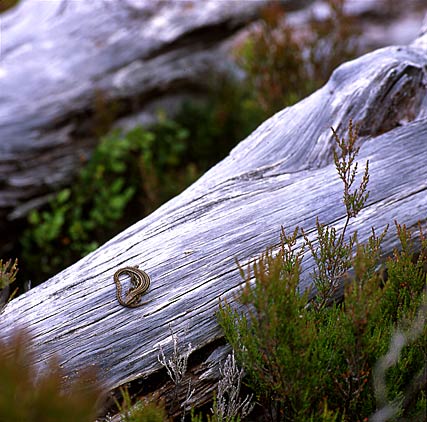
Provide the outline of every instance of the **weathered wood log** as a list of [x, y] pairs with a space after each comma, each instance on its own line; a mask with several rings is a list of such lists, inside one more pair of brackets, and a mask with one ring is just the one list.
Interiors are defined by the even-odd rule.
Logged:
[[[89, 366], [97, 366], [102, 381], [110, 390], [126, 382], [161, 373], [162, 368], [157, 358], [160, 345], [169, 356], [172, 349], [170, 328], [179, 335], [182, 343], [191, 343], [197, 352], [213, 353], [206, 363], [200, 362], [189, 370], [196, 393], [194, 403], [201, 404], [214, 384], [216, 359], [224, 349], [215, 315], [219, 298], [233, 298], [242, 282], [235, 261], [246, 262], [259, 255], [268, 246], [277, 244], [281, 226], [290, 231], [301, 225], [309, 234], [314, 231], [316, 217], [324, 223], [342, 227], [346, 215], [342, 203], [342, 187], [332, 162], [333, 139], [331, 125], [344, 137], [349, 119], [360, 125], [360, 162], [370, 161], [370, 196], [366, 207], [350, 225], [350, 231], [358, 230], [360, 239], [367, 239], [372, 226], [381, 230], [395, 219], [414, 230], [419, 219], [425, 227], [427, 206], [427, 105], [426, 101], [427, 55], [427, 40], [425, 36], [410, 46], [385, 48], [339, 66], [325, 86], [301, 102], [276, 114], [237, 146], [229, 155], [184, 192], [89, 255], [41, 285], [9, 303], [0, 315], [0, 339], [4, 340], [20, 326], [29, 329], [34, 339], [32, 347], [38, 364], [43, 365], [55, 354], [66, 373], [72, 375]], [[121, 306], [117, 301], [113, 275], [118, 268], [137, 264], [151, 276], [152, 284], [144, 299], [151, 302], [139, 308], [131, 309]], [[310, 286], [311, 257], [306, 256], [300, 284], [304, 289]], [[384, 243], [384, 252], [389, 253], [396, 244], [396, 237], [390, 233]]]
[[[222, 42], [256, 17], [265, 0], [224, 2], [212, 0], [190, 2], [169, 0], [163, 1], [144, 0], [73, 2], [66, 0], [50, 2], [37, 2], [22, 0], [17, 7], [1, 15], [0, 80], [0, 229], [7, 229], [7, 222], [23, 216], [32, 208], [46, 201], [50, 192], [69, 182], [81, 164], [82, 158], [88, 155], [97, 141], [97, 118], [107, 119], [110, 126], [117, 119], [145, 109], [153, 100], [175, 95], [192, 90], [206, 88], [208, 81], [207, 74], [223, 74], [230, 66], [221, 48]], [[113, 105], [118, 110], [112, 113]]]
[[[228, 73], [232, 66], [223, 47], [223, 42], [257, 17], [266, 0], [230, 1], [125, 0], [118, 2], [97, 1], [85, 2], [71, 2], [67, 0], [40, 2], [21, 0], [17, 7], [1, 15], [0, 76], [0, 231], [10, 230], [10, 222], [23, 217], [32, 209], [47, 202], [51, 193], [61, 186], [69, 184], [84, 158], [88, 156], [99, 138], [99, 134], [114, 124], [127, 127], [129, 122], [145, 122], [154, 116], [157, 107], [177, 102], [190, 92], [205, 89], [209, 79], [205, 75]], [[359, 3], [349, 2], [346, 8], [350, 14], [379, 16], [382, 9], [375, 2]], [[419, 25], [409, 19], [422, 15], [418, 10], [414, 13], [412, 2], [405, 10], [410, 12], [403, 22], [393, 20], [387, 24], [400, 25], [405, 31], [394, 31], [395, 35], [409, 32], [404, 22], [412, 22], [411, 26]], [[312, 4], [315, 0], [279, 0], [285, 9], [294, 11]], [[366, 27], [367, 19], [363, 17], [363, 31], [368, 35], [364, 42], [372, 46], [378, 38], [378, 28]], [[376, 34], [373, 40], [368, 37], [372, 32]]]

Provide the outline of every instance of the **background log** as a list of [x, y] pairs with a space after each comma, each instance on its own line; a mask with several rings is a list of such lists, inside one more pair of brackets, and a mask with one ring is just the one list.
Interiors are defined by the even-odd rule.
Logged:
[[[21, 0], [18, 6], [0, 15], [1, 44], [0, 49], [0, 229], [3, 235], [0, 251], [10, 251], [17, 236], [13, 229], [19, 229], [20, 220], [30, 210], [48, 202], [51, 193], [70, 183], [81, 165], [90, 154], [100, 135], [114, 125], [126, 128], [152, 120], [158, 107], [170, 109], [189, 95], [203, 92], [210, 80], [206, 74], [233, 73], [234, 66], [223, 43], [257, 17], [266, 0], [236, 1], [205, 0], [201, 1], [139, 0], [77, 2], [65, 0], [39, 2]], [[350, 15], [358, 17], [364, 46], [370, 49], [380, 45], [407, 42], [414, 28], [418, 28], [425, 6], [421, 0], [410, 1], [405, 10], [391, 8], [386, 11], [376, 2], [348, 2], [346, 9]], [[286, 11], [292, 11], [291, 21], [300, 28], [306, 25], [312, 13], [318, 17], [324, 15], [324, 6], [313, 0], [280, 0]]]
[[186, 92], [206, 89], [209, 79], [205, 75], [229, 72], [231, 65], [221, 47], [223, 42], [243, 26], [254, 19], [265, 0], [224, 2], [212, 0], [190, 2], [169, 0], [163, 1], [142, 0], [76, 2], [67, 0], [38, 2], [22, 0], [17, 7], [1, 15], [0, 86], [0, 230], [6, 230], [8, 223], [23, 216], [31, 209], [47, 201], [49, 193], [70, 182], [76, 171], [95, 145], [100, 135], [95, 131], [108, 129], [116, 120], [148, 108], [155, 98], [154, 109], [162, 97], [172, 98]]
[[[278, 243], [281, 226], [290, 231], [299, 226], [313, 234], [316, 219], [339, 228], [343, 226], [345, 211], [341, 202], [342, 187], [332, 163], [333, 140], [331, 126], [343, 137], [350, 118], [360, 125], [361, 142], [360, 165], [370, 159], [370, 196], [366, 207], [350, 225], [350, 231], [358, 230], [360, 240], [368, 238], [372, 226], [379, 230], [396, 220], [414, 230], [419, 219], [425, 227], [427, 204], [427, 113], [426, 94], [427, 45], [425, 36], [411, 46], [385, 48], [339, 66], [325, 86], [301, 102], [276, 114], [237, 146], [228, 157], [214, 167], [188, 189], [75, 264], [7, 305], [0, 317], [0, 339], [7, 339], [18, 327], [26, 327], [34, 338], [33, 348], [38, 364], [42, 366], [55, 354], [67, 374], [72, 375], [89, 366], [96, 366], [107, 388], [112, 389], [126, 382], [163, 373], [157, 358], [160, 345], [167, 356], [172, 352], [171, 329], [178, 334], [183, 345], [191, 342], [194, 348], [194, 363], [189, 373], [199, 394], [195, 398], [198, 404], [209, 398], [208, 391], [213, 388], [217, 358], [225, 353], [215, 315], [220, 297], [232, 300], [242, 282], [235, 261], [248, 262], [270, 246]], [[151, 275], [152, 285], [145, 297], [151, 303], [135, 309], [124, 308], [117, 303], [113, 275], [118, 268], [137, 264]], [[303, 288], [309, 287], [312, 260], [306, 255], [301, 280]], [[384, 252], [388, 254], [397, 243], [392, 229], [384, 242]]]

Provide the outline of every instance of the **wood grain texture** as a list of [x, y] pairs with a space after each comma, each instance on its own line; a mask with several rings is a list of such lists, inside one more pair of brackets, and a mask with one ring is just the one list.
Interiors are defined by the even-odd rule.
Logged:
[[[213, 0], [186, 2], [177, 1], [127, 0], [116, 2], [97, 0], [86, 2], [64, 0], [36, 2], [29, 0], [21, 0], [17, 7], [1, 15], [0, 78], [0, 227], [26, 214], [30, 209], [48, 200], [47, 194], [70, 182], [84, 157], [88, 156], [98, 140], [96, 118], [100, 114], [112, 124], [115, 119], [140, 112], [150, 105], [153, 100], [192, 90], [206, 88], [209, 72], [220, 74], [226, 72], [230, 65], [221, 49], [222, 43], [247, 23], [255, 19], [265, 0], [246, 2], [225, 2]], [[121, 111], [117, 116], [108, 110], [119, 107]]]
[[[171, 353], [171, 326], [184, 343], [191, 342], [197, 351], [222, 336], [215, 316], [219, 298], [233, 298], [242, 281], [234, 261], [247, 262], [256, 257], [267, 247], [278, 243], [280, 227], [291, 230], [300, 225], [313, 234], [316, 216], [322, 222], [342, 228], [345, 214], [342, 202], [342, 188], [331, 159], [333, 144], [331, 126], [344, 136], [349, 118], [361, 125], [360, 166], [368, 159], [370, 163], [370, 196], [366, 207], [350, 225], [349, 231], [358, 230], [360, 239], [365, 239], [373, 226], [380, 230], [395, 219], [413, 229], [421, 219], [425, 227], [427, 206], [427, 144], [426, 89], [427, 49], [420, 43], [416, 46], [386, 48], [369, 54], [339, 67], [324, 87], [301, 102], [276, 114], [236, 147], [228, 157], [214, 167], [188, 189], [75, 264], [41, 285], [9, 303], [0, 316], [0, 339], [4, 339], [19, 327], [28, 327], [34, 338], [33, 348], [38, 364], [43, 365], [55, 354], [61, 365], [71, 375], [88, 366], [97, 366], [108, 389], [161, 370], [157, 357], [160, 344], [167, 355]], [[144, 299], [153, 301], [141, 308], [127, 309], [117, 303], [113, 275], [120, 267], [137, 265], [151, 276], [152, 284]], [[309, 287], [312, 260], [306, 255], [302, 275], [302, 287]], [[396, 245], [392, 229], [383, 244], [386, 254]], [[211, 366], [197, 375], [199, 382], [210, 370]], [[211, 373], [206, 378], [212, 383]]]

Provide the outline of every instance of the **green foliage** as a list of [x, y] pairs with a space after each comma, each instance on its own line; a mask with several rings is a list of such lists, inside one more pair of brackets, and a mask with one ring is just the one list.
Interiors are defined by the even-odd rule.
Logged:
[[356, 216], [361, 211], [369, 196], [369, 192], [367, 192], [367, 187], [369, 180], [369, 161], [366, 162], [364, 173], [359, 187], [352, 191], [351, 190], [356, 178], [358, 168], [358, 164], [355, 160], [360, 148], [356, 146], [357, 136], [357, 128], [354, 128], [350, 119], [348, 131], [348, 139], [342, 138], [341, 140], [336, 132], [332, 127], [334, 138], [339, 149], [338, 153], [334, 148], [334, 162], [338, 174], [344, 185], [343, 202], [346, 208], [347, 220], [347, 224], [349, 219]]
[[0, 259], [0, 290], [4, 289], [15, 281], [18, 270], [18, 261], [16, 258], [13, 264], [10, 259], [7, 261], [3, 263], [3, 259]]
[[138, 138], [134, 133], [127, 137], [123, 137], [113, 134], [103, 139], [86, 165], [81, 171], [73, 186], [62, 190], [50, 201], [49, 206], [41, 210], [33, 210], [28, 217], [29, 227], [22, 236], [23, 257], [27, 267], [32, 267], [38, 271], [31, 275], [37, 280], [56, 272], [70, 264], [85, 254], [96, 248], [111, 228], [123, 214], [124, 209], [136, 191], [135, 187], [127, 183], [127, 177], [132, 177], [136, 170], [132, 165], [130, 157], [137, 152], [143, 153], [148, 149], [153, 137], [150, 133], [141, 131]]
[[100, 390], [96, 386], [93, 373], [87, 372], [81, 375], [73, 382], [64, 387], [64, 375], [57, 364], [52, 360], [48, 366], [41, 373], [34, 367], [32, 357], [28, 352], [29, 337], [20, 332], [8, 343], [0, 343], [0, 420], [10, 422], [60, 422], [93, 422], [96, 416], [97, 410], [96, 405], [100, 397]]
[[[394, 251], [393, 257], [390, 257], [387, 262], [387, 271], [389, 279], [388, 288], [386, 292], [384, 305], [383, 309], [384, 317], [388, 319], [393, 323], [399, 321], [412, 309], [413, 313], [416, 306], [420, 306], [422, 298], [420, 297], [419, 293], [425, 285], [427, 268], [427, 241], [423, 234], [422, 229], [420, 224], [421, 248], [415, 246], [411, 233], [404, 225], [402, 226], [395, 222], [397, 233], [401, 246], [401, 251]], [[420, 250], [417, 254], [417, 249]]]
[[[310, 239], [307, 233], [297, 227], [291, 235], [282, 230], [280, 248], [270, 248], [247, 269], [240, 268], [245, 285], [238, 299], [246, 308], [246, 312], [240, 312], [225, 302], [220, 305], [219, 321], [246, 374], [248, 383], [272, 420], [283, 421], [364, 421], [383, 403], [378, 402], [374, 379], [373, 370], [377, 361], [387, 352], [394, 330], [412, 326], [421, 306], [426, 306], [426, 240], [422, 237], [422, 250], [414, 262], [414, 247], [409, 231], [397, 225], [398, 237], [403, 248], [387, 261], [388, 279], [384, 280], [375, 271], [381, 251], [381, 244], [387, 229], [378, 237], [374, 230], [366, 243], [358, 243], [357, 234], [347, 235], [348, 221], [359, 213], [367, 199], [368, 170], [367, 164], [357, 188], [352, 187], [357, 178], [356, 155], [356, 134], [350, 122], [347, 139], [340, 139], [335, 135], [339, 152], [335, 153], [335, 166], [344, 186], [343, 200], [347, 215], [345, 225], [341, 231], [318, 222], [316, 241]], [[422, 375], [425, 370], [427, 332], [424, 315], [423, 324], [417, 335], [402, 345], [397, 363], [385, 369], [383, 390], [387, 392], [387, 400], [393, 403], [403, 417], [410, 418], [418, 414], [426, 399]], [[308, 249], [314, 259], [315, 267], [311, 274], [315, 288], [312, 292], [300, 292], [299, 285], [303, 252]], [[345, 283], [343, 303], [337, 303], [339, 285]], [[416, 385], [408, 390], [408, 384]], [[307, 300], [315, 292], [314, 298]]]
[[278, 2], [272, 2], [263, 10], [261, 22], [253, 29], [250, 35], [235, 51], [236, 59], [247, 75], [248, 91], [252, 93], [252, 103], [264, 111], [266, 117], [287, 106], [293, 104], [324, 84], [334, 69], [340, 64], [354, 57], [359, 53], [358, 42], [359, 31], [351, 18], [344, 13], [344, 0], [327, 0], [331, 11], [330, 16], [325, 19], [319, 19], [312, 15], [307, 28], [301, 30], [286, 21], [282, 5]]
[[[220, 323], [237, 356], [250, 380], [250, 385], [261, 401], [269, 396], [272, 403], [277, 403], [275, 411], [280, 413], [285, 410], [279, 408], [290, 404], [283, 394], [301, 396], [303, 383], [314, 371], [309, 367], [317, 361], [308, 359], [314, 351], [309, 347], [310, 338], [309, 333], [315, 330], [315, 321], [301, 318], [307, 299], [306, 295], [300, 295], [298, 291], [299, 271], [301, 249], [294, 250], [297, 231], [290, 237], [283, 232], [281, 246], [276, 259], [272, 249], [268, 249], [246, 274], [241, 270], [242, 275], [247, 282], [241, 297], [242, 304], [250, 305], [248, 314], [241, 314], [227, 305], [220, 308]], [[256, 281], [252, 286], [250, 280], [254, 276]], [[292, 355], [292, 365], [285, 365], [290, 360]], [[281, 265], [284, 259], [285, 265]], [[314, 395], [311, 399], [316, 400]]]
[[232, 147], [251, 133], [265, 118], [264, 112], [252, 100], [252, 94], [245, 84], [239, 83], [229, 78], [221, 78], [212, 76], [212, 85], [208, 93], [209, 97], [208, 101], [203, 103], [195, 103], [187, 102], [174, 119], [189, 130], [191, 140], [187, 153], [193, 162], [198, 163], [204, 169], [209, 168], [227, 155]]
[[121, 404], [116, 401], [116, 404], [124, 422], [164, 422], [169, 420], [166, 416], [166, 411], [163, 407], [154, 403], [148, 403], [144, 404], [141, 402], [135, 403], [137, 404], [132, 404], [132, 400], [129, 393], [127, 389], [122, 389], [120, 390], [122, 397], [122, 402]]
[[427, 326], [426, 322], [427, 308], [427, 241], [419, 224], [420, 244], [416, 245], [410, 231], [403, 225], [399, 225], [396, 221], [396, 228], [401, 247], [400, 250], [395, 250], [393, 256], [387, 260], [387, 271], [388, 279], [384, 289], [384, 299], [380, 305], [380, 310], [383, 321], [396, 328], [385, 355], [377, 365], [376, 378], [378, 407], [392, 404], [404, 418], [409, 416], [415, 420], [421, 420], [425, 418], [427, 382], [426, 376], [427, 348]]
[[[348, 138], [340, 139], [336, 131], [332, 129], [334, 137], [338, 150], [334, 149], [333, 156], [336, 169], [339, 177], [343, 183], [343, 202], [346, 209], [346, 217], [343, 229], [340, 234], [334, 227], [325, 226], [316, 220], [317, 243], [313, 242], [306, 233], [302, 230], [305, 242], [309, 248], [315, 263], [315, 267], [312, 276], [313, 282], [317, 292], [313, 304], [318, 309], [327, 305], [339, 288], [340, 282], [352, 265], [352, 255], [357, 239], [357, 232], [345, 239], [348, 224], [351, 218], [356, 217], [368, 199], [369, 194], [367, 187], [369, 180], [369, 161], [366, 162], [363, 176], [358, 187], [354, 188], [358, 168], [358, 164], [355, 160], [360, 148], [356, 146], [357, 136], [357, 130], [350, 119], [348, 130]], [[373, 229], [372, 234], [365, 246], [361, 245], [364, 253], [368, 247], [372, 257], [377, 257], [379, 252], [381, 242], [386, 233], [387, 228], [378, 239]], [[376, 266], [375, 260], [369, 265]]]
[[[48, 206], [40, 210], [33, 210], [28, 217], [29, 227], [21, 238], [24, 261], [27, 267], [34, 268], [31, 277], [37, 281], [57, 272], [96, 248], [124, 226], [129, 224], [127, 213], [131, 207], [139, 209], [141, 214], [149, 213], [161, 203], [168, 199], [197, 177], [191, 163], [187, 165], [187, 172], [183, 171], [182, 158], [185, 154], [188, 131], [175, 122], [163, 119], [156, 128], [150, 131], [137, 128], [123, 136], [117, 133], [104, 137], [93, 153], [90, 159], [82, 169], [72, 187], [64, 189], [51, 199]], [[178, 166], [185, 176], [176, 175]], [[144, 199], [139, 203], [138, 198]]]
[[189, 149], [189, 142], [190, 134], [189, 130], [180, 123], [166, 118], [163, 114], [159, 114], [159, 121], [157, 125], [151, 129], [151, 133], [154, 135], [150, 146], [139, 158], [139, 177], [140, 193], [146, 202], [144, 215], [150, 213], [163, 203], [177, 194], [196, 179], [200, 175], [200, 171], [195, 163], [187, 157]]

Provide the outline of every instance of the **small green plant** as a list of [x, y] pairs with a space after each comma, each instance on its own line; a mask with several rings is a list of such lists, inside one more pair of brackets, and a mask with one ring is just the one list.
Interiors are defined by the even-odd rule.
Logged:
[[122, 401], [121, 405], [116, 399], [116, 404], [121, 416], [121, 420], [124, 422], [164, 422], [169, 420], [166, 415], [165, 409], [161, 406], [154, 403], [143, 403], [140, 401], [135, 404], [134, 405], [127, 389], [121, 387], [120, 391], [122, 397]]
[[[424, 292], [418, 312], [413, 319], [404, 321], [393, 334], [387, 351], [377, 362], [374, 369], [374, 385], [377, 402], [377, 410], [370, 420], [376, 421], [391, 420], [398, 415], [410, 415], [412, 420], [425, 420], [426, 416], [427, 400], [426, 394], [427, 384], [427, 355], [425, 346], [426, 334], [427, 292]], [[395, 387], [402, 384], [401, 375], [404, 374], [406, 386], [404, 394]], [[420, 359], [424, 362], [424, 366], [420, 368], [408, 353], [415, 355], [415, 359]], [[411, 367], [407, 366], [410, 361], [412, 363]]]
[[0, 259], [0, 311], [7, 301], [12, 299], [18, 290], [16, 289], [10, 292], [9, 286], [15, 282], [18, 269], [18, 261], [16, 258], [13, 263], [10, 259], [3, 263], [3, 259]]
[[191, 163], [183, 164], [182, 156], [185, 155], [188, 131], [176, 123], [162, 118], [157, 127], [150, 131], [140, 128], [136, 128], [123, 136], [116, 132], [104, 137], [93, 153], [90, 159], [82, 169], [72, 187], [64, 189], [54, 196], [47, 207], [39, 210], [33, 210], [28, 217], [29, 226], [22, 235], [22, 255], [29, 277], [38, 282], [68, 266], [97, 247], [123, 228], [150, 212], [190, 183], [199, 174]]
[[101, 390], [96, 382], [94, 373], [86, 372], [71, 382], [64, 383], [65, 376], [53, 359], [42, 372], [33, 365], [33, 358], [28, 351], [28, 345], [31, 341], [27, 335], [21, 332], [13, 337], [9, 342], [0, 344], [0, 420], [10, 422], [60, 422], [93, 422], [99, 410], [97, 406], [101, 403]]
[[137, 166], [132, 164], [131, 155], [139, 152], [144, 158], [154, 137], [150, 132], [136, 131], [124, 138], [114, 134], [103, 139], [89, 161], [82, 169], [73, 186], [62, 190], [50, 201], [49, 206], [41, 210], [33, 210], [28, 217], [29, 227], [22, 235], [23, 260], [27, 266], [38, 270], [30, 274], [35, 281], [41, 281], [45, 276], [53, 274], [74, 262], [82, 256], [93, 250], [108, 237], [113, 226], [123, 217], [125, 208], [137, 190], [132, 183], [128, 183], [129, 179], [136, 176]]
[[[358, 187], [353, 189], [358, 169], [358, 164], [355, 160], [360, 148], [356, 146], [357, 136], [357, 130], [350, 119], [348, 130], [348, 139], [340, 138], [334, 129], [332, 129], [335, 142], [338, 148], [333, 151], [334, 162], [338, 175], [343, 183], [343, 201], [346, 211], [346, 217], [344, 226], [340, 233], [333, 227], [326, 226], [316, 221], [317, 244], [310, 239], [307, 233], [302, 229], [302, 233], [315, 263], [314, 271], [312, 275], [313, 282], [316, 289], [316, 295], [313, 304], [318, 310], [330, 303], [342, 283], [343, 278], [352, 265], [352, 259], [354, 248], [357, 242], [357, 233], [355, 232], [346, 239], [347, 228], [351, 219], [356, 217], [363, 207], [369, 196], [367, 189], [369, 178], [369, 161], [366, 162], [363, 176]], [[366, 246], [359, 246], [363, 248], [370, 247], [371, 256], [377, 257], [381, 242], [386, 233], [387, 228], [377, 239], [374, 229]], [[370, 264], [376, 266], [376, 260]], [[368, 255], [365, 249], [363, 255]]]
[[3, 263], [3, 259], [0, 259], [0, 290], [2, 290], [7, 287], [15, 281], [18, 270], [18, 261], [16, 258], [13, 263], [10, 259], [7, 261]]
[[271, 2], [263, 10], [260, 22], [251, 32], [249, 37], [239, 46], [235, 50], [235, 55], [238, 63], [246, 73], [247, 90], [252, 93], [251, 102], [262, 109], [267, 117], [285, 107], [293, 104], [324, 84], [334, 69], [340, 64], [356, 56], [360, 51], [358, 44], [359, 31], [350, 16], [346, 15], [343, 0], [327, 0], [330, 11], [329, 17], [320, 19], [313, 15], [307, 27], [302, 31], [288, 22], [280, 2]]
[[[397, 226], [398, 236], [403, 249], [387, 262], [388, 280], [382, 279], [376, 270], [386, 229], [377, 237], [375, 230], [365, 243], [358, 243], [357, 234], [347, 235], [348, 222], [360, 212], [367, 200], [368, 164], [356, 188], [357, 166], [355, 160], [358, 150], [356, 146], [357, 132], [350, 122], [347, 139], [341, 139], [333, 131], [338, 150], [334, 155], [335, 166], [344, 186], [343, 202], [346, 210], [346, 219], [341, 231], [317, 222], [317, 237], [312, 239], [297, 227], [291, 235], [282, 230], [280, 248], [270, 248], [246, 270], [240, 267], [241, 274], [246, 283], [238, 299], [248, 310], [243, 314], [224, 302], [220, 305], [219, 320], [224, 332], [247, 376], [247, 381], [272, 421], [365, 421], [377, 410], [373, 374], [374, 365], [386, 351], [395, 328], [412, 324], [425, 298], [426, 276], [421, 270], [426, 263], [426, 243], [424, 238], [418, 260], [414, 263], [411, 236], [404, 227]], [[411, 408], [404, 404], [407, 385], [412, 380], [419, 380], [425, 368], [426, 352], [427, 329], [424, 321], [413, 340], [405, 344], [400, 351], [398, 363], [387, 368], [381, 378], [387, 397], [405, 418], [417, 415], [426, 401], [425, 391], [416, 384], [411, 395]], [[311, 275], [315, 288], [313, 292], [298, 290], [303, 255], [306, 250], [312, 255], [315, 265]], [[338, 290], [344, 283], [343, 302], [339, 302]], [[312, 293], [316, 293], [312, 301], [307, 300]]]

